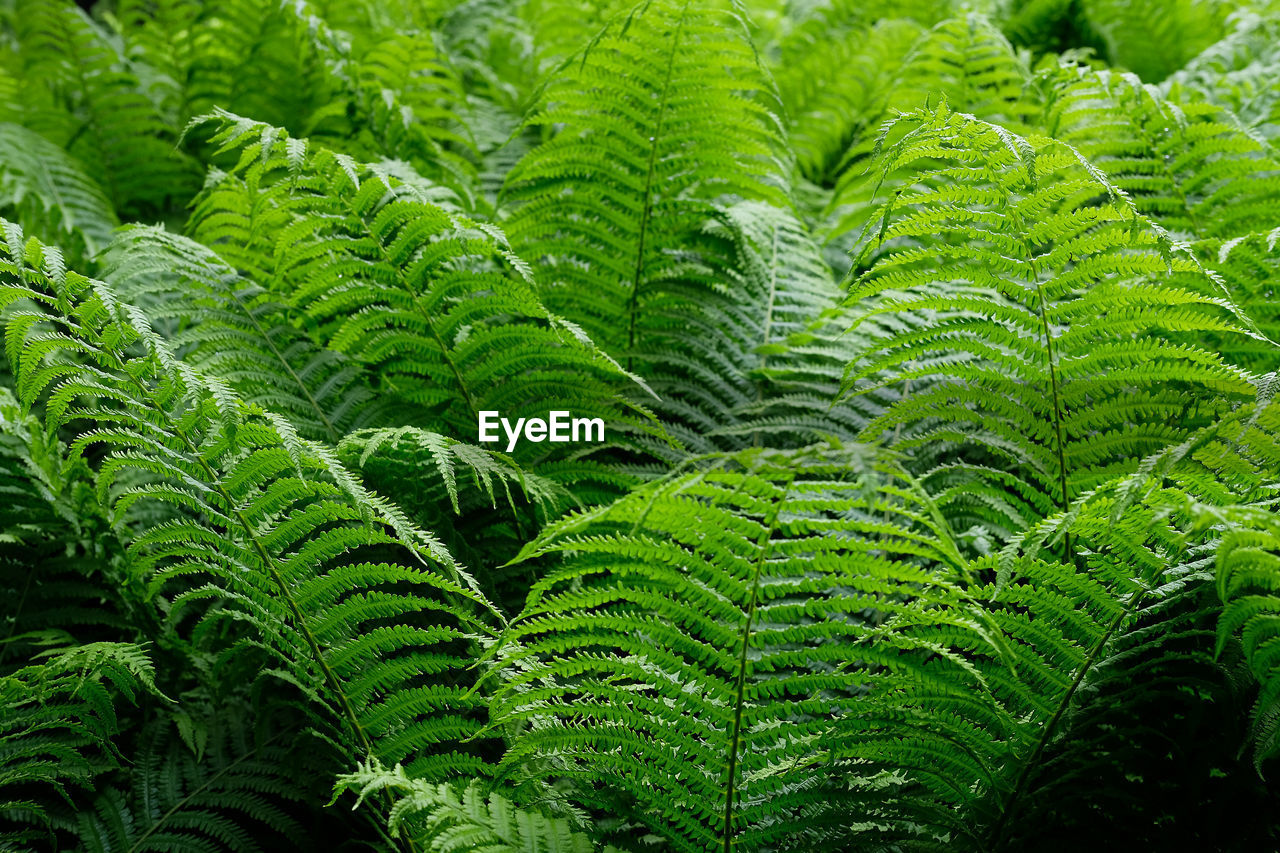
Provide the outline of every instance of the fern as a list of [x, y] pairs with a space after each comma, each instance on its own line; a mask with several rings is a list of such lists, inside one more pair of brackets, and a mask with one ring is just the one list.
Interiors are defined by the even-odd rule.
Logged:
[[861, 315], [904, 317], [912, 326], [850, 366], [847, 385], [854, 394], [890, 385], [904, 396], [870, 424], [863, 435], [914, 453], [954, 525], [981, 525], [1000, 538], [1069, 505], [1078, 495], [1132, 468], [1136, 459], [1180, 442], [1197, 425], [1255, 396], [1252, 374], [1188, 339], [1197, 334], [1246, 337], [1250, 322], [1208, 283], [1182, 284], [1172, 275], [1203, 276], [1197, 263], [1134, 210], [1132, 200], [1068, 147], [1048, 140], [1025, 140], [995, 126], [940, 108], [909, 116], [910, 131], [884, 155], [882, 174], [925, 157], [938, 164], [917, 172], [908, 190], [882, 208], [879, 226], [863, 244], [875, 262], [851, 287], [850, 300], [867, 304]]
[[1224, 38], [1205, 50], [1165, 80], [1162, 86], [1171, 100], [1183, 104], [1204, 101], [1228, 109], [1248, 128], [1268, 139], [1274, 139], [1280, 130], [1280, 101], [1271, 80], [1276, 63], [1280, 60], [1275, 22], [1243, 9], [1227, 20], [1235, 26]]
[[116, 703], [136, 704], [143, 692], [154, 691], [154, 668], [143, 649], [135, 644], [96, 643], [44, 651], [37, 662], [0, 677], [0, 741], [4, 746], [0, 759], [0, 811], [11, 828], [0, 833], [0, 844], [29, 845], [50, 834], [49, 802], [69, 798], [74, 787], [91, 787], [97, 775], [114, 766], [119, 756], [110, 742], [120, 726]]
[[386, 404], [376, 403], [372, 379], [358, 366], [338, 353], [318, 347], [306, 334], [288, 322], [289, 308], [241, 275], [206, 247], [158, 228], [132, 227], [118, 237], [105, 260], [105, 274], [122, 297], [147, 309], [152, 323], [172, 326], [171, 342], [185, 360], [228, 382], [244, 399], [288, 416], [304, 435], [336, 443], [352, 429], [390, 419]]
[[[548, 849], [568, 853], [590, 853], [598, 849], [587, 836], [573, 831], [565, 820], [548, 818], [538, 813], [521, 811], [499, 793], [491, 793], [486, 797], [478, 783], [473, 780], [460, 794], [447, 784], [433, 784], [409, 777], [399, 765], [389, 771], [374, 760], [338, 778], [337, 793], [349, 790], [358, 791], [357, 807], [370, 793], [385, 790], [394, 792], [397, 799], [387, 827], [394, 838], [410, 827], [423, 849], [443, 853], [537, 853]], [[614, 850], [606, 847], [604, 853]]]
[[354, 69], [350, 98], [356, 109], [346, 109], [359, 132], [373, 134], [374, 140], [351, 153], [368, 160], [376, 156], [406, 160], [427, 178], [450, 187], [470, 202], [476, 177], [474, 161], [479, 160], [479, 152], [462, 115], [467, 108], [461, 82], [452, 62], [428, 33], [400, 33], [371, 48]]
[[63, 242], [71, 246], [80, 245], [86, 256], [92, 256], [105, 247], [117, 222], [112, 206], [97, 183], [82, 171], [81, 167], [61, 149], [37, 134], [19, 125], [0, 124], [0, 190], [7, 213], [31, 232], [43, 232], [48, 238], [61, 237], [72, 238]]
[[[546, 521], [577, 503], [578, 486], [571, 492], [554, 480], [521, 468], [510, 456], [413, 427], [399, 427], [357, 431], [345, 436], [338, 448], [338, 457], [376, 491], [397, 495], [397, 502], [420, 526], [436, 531], [451, 553], [467, 564], [483, 567], [477, 578], [488, 595], [504, 609], [509, 602], [517, 607], [525, 592], [528, 577], [515, 576], [501, 567]], [[550, 465], [550, 471], [561, 475], [566, 469]]]
[[[917, 38], [890, 79], [882, 84], [877, 109], [865, 116], [866, 127], [880, 130], [861, 134], [844, 153], [836, 170], [833, 192], [823, 212], [822, 236], [842, 251], [850, 249], [850, 237], [861, 231], [875, 214], [879, 192], [905, 184], [909, 175], [882, 176], [874, 162], [877, 152], [885, 146], [885, 124], [899, 114], [932, 107], [944, 100], [951, 108], [1020, 132], [1035, 110], [1026, 93], [1031, 77], [1024, 58], [1016, 54], [1004, 35], [984, 16], [972, 14], [940, 22]], [[887, 128], [903, 128], [905, 124], [888, 124]]]
[[819, 185], [829, 183], [845, 151], [868, 125], [874, 125], [885, 107], [884, 102], [901, 63], [908, 57], [922, 30], [916, 23], [899, 19], [883, 20], [871, 26], [849, 28], [847, 32], [833, 36], [825, 19], [815, 16], [782, 40], [772, 69], [789, 119], [790, 141], [803, 177]]
[[39, 419], [23, 412], [11, 393], [0, 389], [0, 493], [6, 498], [0, 517], [0, 593], [8, 603], [0, 627], [0, 673], [29, 660], [41, 647], [56, 638], [62, 642], [117, 641], [156, 637], [155, 622], [143, 604], [147, 597], [140, 583], [122, 570], [124, 547], [87, 481], [88, 467], [68, 460], [65, 445], [45, 431]]
[[84, 164], [85, 171], [99, 181], [117, 211], [133, 215], [152, 214], [163, 208], [171, 196], [185, 197], [195, 181], [190, 162], [174, 151], [176, 132], [142, 90], [141, 82], [98, 26], [74, 6], [31, 0], [23, 0], [15, 17], [19, 45], [32, 64], [25, 71], [34, 88], [24, 105], [22, 123], [58, 143]]
[[1158, 82], [1216, 41], [1223, 34], [1226, 15], [1231, 9], [1231, 5], [1215, 1], [1175, 0], [1169, 3], [1155, 3], [1148, 0], [1081, 0], [1081, 10], [1093, 32], [1097, 33], [1113, 63], [1133, 71], [1146, 82]]
[[852, 440], [867, 422], [870, 412], [831, 404], [840, 387], [844, 366], [853, 356], [853, 343], [839, 334], [844, 330], [837, 314], [841, 297], [831, 272], [806, 228], [789, 211], [759, 202], [741, 202], [726, 210], [724, 233], [736, 245], [737, 262], [731, 271], [735, 293], [751, 296], [751, 304], [761, 306], [760, 318], [748, 315], [741, 335], [744, 358], [740, 370], [749, 383], [736, 410], [718, 427], [707, 424], [711, 436], [750, 436], [753, 443], [776, 447], [803, 446], [822, 439]]
[[524, 157], [509, 174], [502, 201], [513, 210], [506, 224], [515, 249], [538, 266], [538, 277], [549, 306], [581, 324], [604, 349], [635, 366], [637, 349], [649, 354], [664, 345], [671, 312], [688, 316], [690, 298], [715, 291], [715, 260], [698, 251], [703, 223], [714, 214], [710, 203], [722, 195], [781, 203], [776, 118], [750, 91], [768, 97], [770, 91], [745, 37], [743, 22], [733, 13], [664, 1], [642, 4], [609, 24], [550, 86], [533, 121], [543, 127], [560, 126], [556, 134]]
[[[399, 761], [414, 756], [418, 765], [480, 769], [481, 759], [450, 749], [454, 740], [476, 730], [462, 684], [441, 683], [460, 667], [469, 638], [486, 634], [488, 605], [437, 540], [410, 524], [397, 508], [360, 486], [325, 447], [300, 438], [284, 419], [239, 400], [226, 386], [177, 361], [135, 308], [119, 301], [108, 286], [64, 269], [60, 257], [7, 224], [0, 301], [7, 306], [24, 299], [45, 310], [13, 310], [5, 337], [25, 406], [42, 399], [50, 425], [74, 428], [73, 454], [101, 447], [95, 486], [120, 517], [138, 503], [156, 502], [168, 511], [134, 531], [129, 547], [135, 568], [169, 596], [170, 619], [215, 642], [229, 617], [245, 625], [239, 653], [266, 656], [267, 674], [286, 679], [303, 691], [342, 744]], [[413, 614], [420, 626], [393, 621]], [[140, 483], [124, 478], [130, 470], [144, 477]], [[434, 743], [445, 752], [428, 761]]]
[[1274, 522], [1274, 509], [1267, 504], [1243, 509], [1230, 516], [1236, 527], [1225, 535], [1218, 557], [1217, 587], [1225, 607], [1218, 628], [1218, 650], [1239, 635], [1251, 672], [1261, 686], [1253, 713], [1254, 723], [1255, 761], [1260, 772], [1262, 763], [1280, 753], [1280, 665], [1274, 660], [1280, 635], [1277, 629], [1277, 609], [1280, 604], [1276, 557], [1279, 543]]
[[200, 755], [196, 755], [167, 727], [156, 727], [143, 735], [141, 746], [137, 749], [131, 791], [109, 788], [76, 818], [77, 833], [86, 850], [162, 851], [175, 849], [197, 851], [266, 851], [286, 842], [300, 847], [308, 835], [288, 808], [303, 796], [306, 786], [290, 772], [297, 763], [296, 752], [277, 734], [255, 744], [250, 740], [252, 728], [236, 729], [248, 721], [240, 713], [231, 713], [203, 735]]
[[1174, 105], [1133, 77], [1066, 66], [1047, 76], [1046, 125], [1051, 135], [1072, 145], [1132, 198], [1139, 210], [1178, 235], [1227, 239], [1269, 227], [1279, 179], [1278, 164], [1271, 151], [1233, 125], [1230, 118], [1206, 104]]
[[[276, 849], [738, 853], [1081, 850], [1280, 849], [1273, 781], [1280, 736], [1276, 491], [1280, 478], [1280, 323], [1276, 301], [1276, 3], [1271, 0], [914, 0], [904, 3], [642, 0], [5, 0], [0, 8], [0, 601], [0, 849], [249, 852]], [[558, 411], [605, 421], [604, 441], [481, 443], [479, 412], [526, 420]]]
[[522, 727], [504, 761], [502, 775], [515, 781], [564, 779], [580, 802], [621, 820], [619, 843], [631, 826], [659, 834], [673, 850], [816, 848], [840, 825], [838, 778], [823, 776], [833, 730], [897, 656], [940, 647], [950, 631], [983, 631], [957, 582], [964, 569], [946, 528], [940, 527], [914, 485], [889, 461], [851, 451], [817, 447], [789, 454], [759, 450], [707, 460], [700, 471], [653, 484], [610, 507], [568, 517], [527, 546], [519, 560], [561, 554], [564, 561], [532, 589], [527, 606], [505, 637], [507, 676], [494, 706], [497, 725]]
[[[231, 196], [235, 203], [276, 206], [289, 214], [267, 222], [265, 235], [245, 234], [241, 225], [253, 211], [223, 208], [224, 196], [212, 193], [197, 210], [193, 232], [215, 245], [235, 241], [252, 248], [262, 239], [279, 251], [278, 272], [255, 271], [307, 315], [323, 345], [345, 354], [379, 376], [380, 389], [433, 414], [427, 424], [443, 434], [472, 435], [480, 411], [520, 412], [567, 410], [639, 432], [646, 430], [644, 410], [628, 397], [644, 391], [574, 325], [548, 312], [537, 299], [526, 263], [511, 251], [501, 231], [416, 198], [414, 188], [343, 156], [284, 137], [277, 129], [223, 114], [218, 139], [223, 148], [240, 150], [239, 170], [250, 193], [261, 187], [265, 200]], [[554, 457], [557, 447], [523, 443], [519, 459], [532, 462]]]

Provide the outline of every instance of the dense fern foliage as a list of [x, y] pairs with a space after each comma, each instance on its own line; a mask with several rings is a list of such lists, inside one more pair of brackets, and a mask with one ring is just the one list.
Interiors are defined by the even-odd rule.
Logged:
[[1280, 850], [1280, 371], [1280, 5], [1209, 0], [816, 0], [0, 0], [0, 851], [322, 851], [794, 853], [885, 851]]

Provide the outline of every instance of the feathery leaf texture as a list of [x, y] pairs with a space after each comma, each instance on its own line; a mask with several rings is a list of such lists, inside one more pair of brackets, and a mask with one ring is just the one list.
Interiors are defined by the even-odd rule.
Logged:
[[[1280, 850], [1274, 777], [1280, 754], [1280, 300], [1280, 48], [1276, 0], [913, 0], [903, 3], [638, 0], [10, 0], [0, 3], [0, 808], [0, 850], [211, 853], [296, 849], [604, 853], [1012, 853], [1030, 850]], [[602, 420], [604, 440], [538, 436], [537, 418]], [[506, 419], [494, 444], [480, 417]]]
[[344, 743], [398, 761], [442, 743], [457, 766], [479, 769], [479, 759], [452, 750], [453, 741], [475, 731], [461, 671], [469, 645], [492, 630], [491, 605], [472, 589], [475, 585], [434, 537], [412, 525], [394, 505], [366, 490], [323, 445], [302, 438], [284, 419], [238, 398], [227, 386], [178, 360], [136, 307], [120, 301], [109, 286], [66, 269], [58, 252], [22, 238], [20, 229], [6, 222], [4, 255], [0, 262], [0, 305], [11, 306], [4, 339], [22, 401], [28, 407], [41, 402], [49, 425], [74, 429], [73, 454], [102, 454], [95, 475], [97, 491], [120, 518], [140, 503], [157, 502], [168, 512], [136, 532], [129, 545], [133, 566], [169, 601], [170, 619], [191, 619], [194, 634], [223, 630], [222, 620], [242, 621], [248, 631], [237, 643], [245, 652], [264, 653], [272, 674], [296, 684], [336, 725]]
[[[576, 799], [644, 826], [676, 850], [768, 849], [774, 844], [815, 850], [823, 823], [822, 806], [803, 793], [823, 781], [824, 752], [840, 721], [880, 680], [879, 667], [894, 668], [897, 659], [930, 654], [950, 632], [983, 633], [972, 604], [957, 585], [960, 556], [912, 482], [890, 461], [862, 451], [817, 447], [786, 453], [765, 450], [708, 458], [699, 471], [653, 484], [609, 507], [568, 516], [524, 549], [522, 560], [562, 554], [562, 560], [534, 589], [504, 640], [507, 674], [495, 702], [495, 725], [521, 727], [499, 773], [521, 783], [537, 772], [573, 785]], [[951, 567], [946, 572], [925, 568], [931, 561]], [[661, 804], [681, 803], [674, 815]]]
[[[578, 325], [550, 313], [539, 300], [527, 263], [513, 252], [499, 228], [462, 217], [421, 198], [416, 189], [371, 166], [288, 137], [277, 128], [226, 114], [217, 114], [215, 140], [223, 151], [239, 151], [239, 163], [221, 181], [233, 187], [225, 196], [216, 186], [197, 203], [192, 230], [201, 240], [217, 247], [231, 242], [230, 260], [260, 245], [272, 247], [273, 270], [244, 270], [303, 313], [319, 344], [348, 356], [378, 378], [377, 390], [426, 411], [426, 425], [451, 435], [473, 435], [479, 411], [524, 412], [573, 411], [577, 417], [599, 417], [637, 432], [653, 430], [639, 401], [647, 389], [590, 341]], [[531, 462], [554, 457], [561, 447], [523, 443], [520, 457]]]
[[[448, 784], [432, 784], [410, 776], [398, 765], [389, 770], [374, 759], [337, 779], [337, 793], [349, 790], [358, 792], [356, 807], [373, 792], [391, 791], [397, 799], [388, 819], [388, 830], [394, 838], [408, 829], [425, 849], [441, 853], [540, 853], [545, 850], [560, 853], [594, 853], [598, 848], [585, 834], [574, 832], [567, 821], [516, 808], [512, 802], [497, 792], [485, 794], [480, 784], [474, 780], [460, 792]], [[605, 847], [600, 853], [616, 853], [612, 847]]]
[[1002, 128], [941, 107], [904, 116], [911, 129], [883, 154], [882, 173], [923, 160], [909, 186], [882, 207], [877, 228], [864, 235], [862, 252], [875, 260], [850, 286], [850, 301], [863, 309], [853, 322], [888, 314], [908, 327], [851, 364], [845, 385], [853, 394], [891, 385], [902, 397], [868, 425], [863, 437], [914, 452], [955, 525], [967, 517], [1006, 535], [1069, 505], [1078, 495], [1133, 468], [1137, 460], [1180, 442], [1194, 429], [1256, 396], [1256, 376], [1196, 342], [1196, 334], [1245, 337], [1258, 334], [1227, 295], [1211, 295], [1217, 288], [1190, 253], [1137, 211], [1131, 198], [1071, 148], [1053, 140], [1020, 138]]

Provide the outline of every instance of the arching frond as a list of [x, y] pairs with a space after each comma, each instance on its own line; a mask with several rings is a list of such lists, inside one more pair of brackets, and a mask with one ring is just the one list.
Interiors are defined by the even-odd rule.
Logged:
[[1145, 85], [1132, 75], [1112, 74], [1066, 64], [1042, 76], [1046, 105], [1045, 125], [1049, 134], [1070, 144], [1132, 198], [1137, 209], [1174, 233], [1187, 237], [1229, 238], [1274, 226], [1273, 211], [1280, 194], [1280, 162], [1267, 147], [1245, 133], [1217, 108], [1201, 103], [1178, 105], [1166, 101], [1153, 86]]
[[1265, 233], [1257, 233], [1226, 240], [1206, 240], [1196, 243], [1193, 247], [1201, 261], [1220, 276], [1232, 299], [1257, 326], [1266, 339], [1225, 340], [1215, 341], [1221, 350], [1230, 349], [1233, 358], [1262, 374], [1280, 369], [1273, 341], [1280, 341], [1280, 293], [1274, 286], [1280, 271], [1280, 229]]
[[0, 844], [9, 849], [28, 849], [51, 840], [49, 807], [59, 800], [68, 801], [74, 789], [92, 787], [97, 775], [116, 765], [118, 757], [110, 741], [120, 728], [117, 705], [138, 703], [143, 692], [154, 691], [154, 666], [141, 646], [117, 643], [94, 643], [66, 648], [50, 648], [40, 656], [44, 659], [0, 676], [0, 813], [6, 819], [0, 829]]
[[877, 260], [851, 287], [850, 302], [864, 316], [902, 318], [908, 329], [851, 364], [848, 382], [854, 393], [891, 386], [903, 396], [869, 426], [864, 435], [912, 452], [953, 522], [963, 529], [976, 524], [1001, 538], [1069, 504], [1083, 492], [1136, 466], [1138, 459], [1180, 442], [1194, 429], [1255, 396], [1255, 377], [1194, 340], [1196, 335], [1243, 338], [1251, 333], [1249, 320], [1204, 276], [1197, 262], [1133, 209], [1131, 200], [1065, 144], [1040, 139], [1024, 140], [996, 126], [940, 108], [911, 115], [907, 134], [884, 154], [882, 173], [904, 166], [916, 170], [905, 189], [882, 208], [877, 231], [865, 237], [865, 252]]
[[[617, 440], [643, 429], [647, 418], [635, 402], [645, 390], [591, 343], [579, 327], [545, 310], [536, 293], [527, 264], [509, 248], [502, 232], [417, 198], [414, 188], [341, 155], [291, 139], [275, 128], [220, 113], [216, 139], [224, 149], [240, 151], [239, 165], [222, 181], [244, 188], [225, 195], [214, 190], [197, 207], [192, 231], [217, 246], [242, 240], [262, 241], [277, 259], [271, 271], [256, 272], [275, 292], [306, 315], [318, 342], [355, 360], [378, 377], [379, 389], [431, 413], [420, 425], [453, 437], [476, 436], [479, 411], [495, 411], [529, 417], [555, 410], [604, 419]], [[564, 457], [563, 446], [522, 442], [515, 455], [524, 464]], [[281, 211], [256, 235], [238, 225], [252, 219], [259, 205]]]
[[424, 528], [436, 531], [455, 557], [476, 568], [477, 580], [491, 599], [503, 606], [519, 607], [529, 579], [502, 566], [551, 518], [576, 505], [581, 489], [568, 490], [550, 478], [525, 470], [506, 454], [413, 427], [358, 430], [343, 438], [337, 456], [377, 492], [396, 495], [398, 505]]
[[104, 261], [104, 276], [121, 297], [145, 309], [152, 323], [172, 329], [167, 339], [182, 358], [225, 381], [246, 400], [287, 416], [303, 435], [336, 444], [351, 430], [390, 419], [388, 401], [377, 401], [372, 379], [360, 366], [339, 353], [322, 348], [290, 322], [291, 310], [273, 294], [247, 279], [205, 246], [157, 227], [133, 226], [120, 234]]
[[[772, 92], [746, 37], [745, 24], [731, 11], [685, 2], [659, 0], [641, 5], [609, 23], [553, 80], [531, 122], [547, 129], [551, 137], [524, 157], [509, 174], [502, 199], [511, 212], [505, 225], [516, 249], [532, 263], [547, 304], [581, 325], [610, 353], [637, 366], [635, 352], [666, 344], [663, 326], [670, 321], [654, 306], [680, 300], [685, 316], [698, 317], [698, 300], [717, 292], [716, 264], [699, 235], [717, 197], [728, 195], [783, 204], [779, 119], [766, 106]], [[650, 314], [658, 315], [660, 345], [647, 328]]]
[[832, 32], [823, 18], [808, 26], [799, 26], [782, 41], [772, 68], [788, 118], [790, 140], [802, 176], [819, 185], [831, 182], [841, 159], [856, 137], [879, 123], [900, 66], [910, 54], [922, 31], [916, 22], [895, 18]]
[[868, 126], [878, 130], [861, 134], [843, 154], [822, 229], [824, 239], [845, 250], [874, 215], [880, 199], [894, 189], [909, 184], [910, 174], [883, 175], [874, 162], [878, 151], [896, 140], [904, 125], [892, 121], [900, 113], [935, 107], [944, 101], [952, 110], [1005, 126], [1014, 132], [1024, 132], [1035, 109], [1026, 91], [1031, 77], [1024, 58], [1016, 53], [1002, 33], [984, 15], [972, 14], [946, 20], [920, 35], [906, 53], [892, 78], [884, 83], [877, 113], [868, 117]]
[[3, 123], [0, 127], [0, 210], [32, 233], [42, 233], [49, 239], [59, 238], [91, 257], [105, 247], [117, 222], [115, 214], [101, 188], [65, 151], [34, 132], [15, 124]]
[[1256, 764], [1260, 772], [1264, 762], [1280, 754], [1280, 618], [1280, 526], [1276, 521], [1275, 497], [1273, 493], [1268, 500], [1252, 507], [1242, 507], [1228, 513], [1225, 518], [1233, 525], [1225, 532], [1217, 557], [1217, 587], [1224, 609], [1217, 630], [1219, 651], [1230, 641], [1238, 639], [1242, 646], [1250, 669], [1261, 688], [1253, 710], [1253, 734]]
[[121, 215], [153, 215], [173, 198], [185, 199], [195, 185], [195, 174], [190, 162], [175, 150], [176, 127], [167, 123], [142, 88], [142, 84], [104, 32], [74, 5], [23, 0], [15, 18], [20, 51], [31, 60], [24, 72], [30, 89], [24, 98], [21, 122], [69, 151], [101, 187]]
[[560, 557], [560, 562], [533, 587], [526, 606], [505, 637], [506, 677], [494, 705], [495, 723], [516, 733], [501, 774], [516, 781], [558, 781], [572, 790], [572, 799], [623, 821], [614, 842], [638, 850], [642, 831], [654, 833], [672, 850], [824, 849], [850, 819], [837, 777], [827, 776], [828, 751], [845, 715], [898, 672], [909, 679], [921, 656], [935, 653], [956, 682], [936, 687], [959, 695], [979, 686], [945, 647], [956, 633], [983, 635], [975, 608], [956, 584], [964, 571], [953, 543], [911, 482], [890, 461], [855, 450], [816, 447], [792, 453], [756, 451], [705, 460], [701, 470], [647, 486], [612, 506], [570, 516], [528, 546], [520, 559]]
[[[336, 792], [353, 791], [358, 793], [356, 807], [373, 792], [391, 791], [397, 801], [387, 824], [393, 837], [408, 833], [427, 849], [439, 853], [469, 853], [480, 850], [490, 853], [539, 853], [553, 850], [559, 853], [594, 853], [598, 848], [587, 835], [574, 831], [566, 820], [549, 818], [536, 812], [520, 810], [500, 793], [485, 794], [480, 783], [474, 780], [460, 792], [448, 784], [433, 784], [409, 777], [399, 765], [389, 770], [374, 760], [338, 778]], [[600, 853], [610, 853], [614, 848], [606, 847]]]
[[143, 734], [141, 744], [132, 757], [134, 768], [128, 790], [109, 787], [75, 818], [78, 837], [86, 850], [155, 853], [170, 851], [258, 853], [288, 845], [302, 846], [312, 839], [290, 810], [307, 791], [310, 781], [295, 774], [306, 763], [296, 752], [309, 746], [303, 743], [291, 745], [278, 733], [255, 743], [255, 733], [242, 714], [230, 713], [202, 729], [201, 748], [197, 756], [167, 724], [154, 726]]
[[[474, 188], [479, 151], [464, 117], [468, 110], [460, 74], [430, 31], [398, 31], [359, 52], [337, 37], [319, 40], [318, 48], [343, 86], [339, 97], [317, 109], [306, 130], [313, 140], [362, 160], [404, 160], [428, 180], [451, 190], [469, 208], [474, 208]], [[309, 28], [326, 27], [322, 19], [314, 19]], [[305, 6], [296, 3], [294, 11], [301, 14]]]
[[1240, 10], [1228, 22], [1234, 25], [1224, 38], [1207, 48], [1164, 81], [1161, 87], [1172, 101], [1183, 105], [1203, 101], [1230, 110], [1247, 128], [1272, 141], [1280, 134], [1280, 92], [1272, 85], [1280, 65], [1280, 24], [1268, 17], [1263, 17], [1249, 10]]
[[80, 456], [94, 448], [97, 492], [121, 518], [147, 503], [165, 510], [140, 517], [128, 543], [134, 569], [167, 599], [168, 618], [221, 651], [263, 656], [263, 675], [285, 679], [307, 695], [316, 724], [330, 727], [338, 742], [359, 753], [379, 755], [437, 777], [461, 768], [478, 773], [484, 761], [457, 748], [456, 744], [479, 726], [462, 671], [472, 642], [490, 632], [491, 608], [438, 540], [408, 522], [398, 508], [361, 486], [324, 446], [301, 438], [285, 419], [240, 400], [224, 385], [176, 359], [136, 307], [120, 301], [107, 285], [66, 270], [57, 251], [23, 239], [18, 227], [6, 223], [0, 270], [0, 305], [9, 308], [5, 340], [24, 407], [42, 403], [49, 428], [64, 428], [76, 435], [70, 451]]
[[0, 389], [0, 493], [5, 497], [0, 507], [0, 598], [6, 603], [0, 621], [0, 674], [31, 659], [54, 638], [64, 643], [137, 639], [153, 633], [155, 620], [141, 605], [147, 598], [141, 584], [122, 568], [123, 545], [94, 493], [86, 464], [68, 460], [66, 447], [33, 414], [25, 413], [8, 389]]
[[714, 434], [749, 437], [753, 443], [774, 447], [801, 446], [828, 439], [853, 440], [877, 410], [836, 403], [845, 366], [853, 357], [855, 341], [842, 335], [845, 326], [840, 321], [841, 290], [808, 231], [789, 210], [758, 202], [739, 202], [726, 211], [726, 229], [737, 245], [737, 263], [732, 271], [733, 291], [752, 306], [742, 337], [748, 355], [742, 369], [750, 381], [746, 399]]

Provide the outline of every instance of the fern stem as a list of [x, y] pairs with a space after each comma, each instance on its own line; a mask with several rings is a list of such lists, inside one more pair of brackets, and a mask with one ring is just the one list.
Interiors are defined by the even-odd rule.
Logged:
[[283, 366], [291, 378], [301, 391], [323, 425], [326, 433], [332, 443], [337, 444], [342, 437], [338, 432], [307, 386], [300, 378], [292, 366], [284, 357], [252, 311], [240, 299], [238, 295], [233, 289], [230, 293], [231, 298], [253, 325], [255, 329], [261, 336], [272, 353]]
[[628, 305], [627, 370], [633, 370], [633, 351], [635, 343], [639, 290], [643, 273], [647, 235], [652, 215], [652, 192], [658, 147], [662, 134], [669, 98], [676, 54], [684, 28], [688, 7], [687, 1], [682, 8], [679, 21], [672, 37], [660, 99], [657, 121], [651, 137], [646, 176], [643, 192], [643, 205], [637, 243], [636, 263]]
[[[208, 788], [225, 774], [229, 772], [248, 759], [257, 755], [259, 747], [242, 755], [209, 777], [200, 785], [179, 800], [162, 815], [131, 845], [126, 853], [134, 853], [142, 848], [143, 843], [173, 815], [185, 806], [188, 802]], [[274, 735], [261, 745], [266, 747], [283, 736], [283, 731]]]
[[1132, 605], [1117, 614], [1080, 666], [1072, 683], [1060, 700], [1054, 714], [1044, 728], [1030, 757], [1024, 762], [1012, 791], [990, 833], [990, 841], [992, 845], [996, 843], [1015, 812], [1032, 773], [1081, 684], [1114, 633], [1131, 613], [1140, 597], [1136, 597]]
[[768, 552], [768, 544], [777, 526], [777, 521], [791, 486], [799, 472], [794, 469], [782, 485], [780, 497], [773, 505], [764, 530], [757, 541], [758, 555], [753, 573], [752, 586], [743, 628], [738, 660], [734, 710], [725, 786], [725, 808], [723, 826], [722, 853], [731, 853], [733, 846], [733, 812], [735, 800], [743, 710], [745, 699], [746, 669], [751, 631], [757, 606], [761, 575]]
[[[261, 559], [264, 567], [286, 604], [294, 620], [297, 629], [303, 636], [326, 684], [336, 697], [363, 751], [368, 755], [373, 755], [373, 747], [338, 679], [326, 662], [320, 645], [310, 628], [300, 608], [277, 569], [275, 560], [266, 549], [218, 476], [186, 434], [175, 425], [167, 410], [153, 403], [153, 408], [163, 420], [167, 428], [180, 439], [187, 451], [199, 464], [214, 491], [225, 502], [227, 509], [236, 519]], [[115, 350], [104, 348], [104, 352], [109, 353], [121, 373], [129, 378], [145, 400], [151, 396], [146, 387], [135, 374], [127, 369], [122, 359]], [[406, 847], [412, 853], [417, 849], [411, 838], [405, 836]], [[387, 792], [388, 809], [394, 805], [391, 795]]]
[[[1047, 300], [1033, 258], [1032, 265], [1032, 273], [1036, 278], [1036, 288], [1039, 299], [1039, 314], [1045, 339], [1047, 364], [1050, 378], [1054, 418], [1053, 422], [1058, 465], [1058, 476], [1060, 491], [1060, 510], [1065, 512], [1070, 507], [1070, 502], [1062, 424], [1064, 418], [1058, 376], [1058, 368], [1051, 330], [1047, 314]], [[1064, 537], [1065, 560], [1070, 563], [1073, 559], [1073, 552], [1070, 532], [1065, 532]]]

